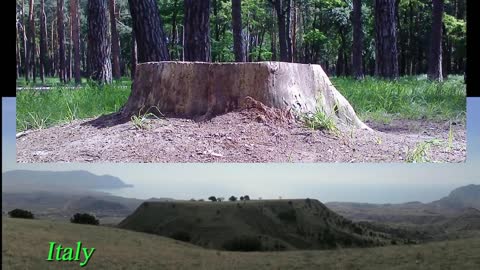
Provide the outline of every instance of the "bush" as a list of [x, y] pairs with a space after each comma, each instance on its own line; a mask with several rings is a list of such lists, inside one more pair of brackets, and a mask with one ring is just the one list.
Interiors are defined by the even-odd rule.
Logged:
[[312, 207], [311, 204], [311, 199], [309, 198], [308, 197], [305, 201], [309, 208], [310, 207], [311, 208]]
[[70, 219], [71, 223], [82, 224], [99, 225], [99, 220], [95, 218], [95, 216], [86, 213], [80, 214], [82, 213], [77, 213]]
[[277, 217], [282, 220], [288, 222], [295, 222], [296, 220], [296, 214], [295, 210], [291, 209], [291, 210], [284, 211], [277, 214]]
[[237, 201], [237, 197], [233, 196], [232, 195], [229, 199], [229, 201], [232, 201], [233, 202]]
[[191, 238], [190, 234], [188, 232], [182, 231], [178, 231], [174, 233], [170, 236], [170, 237], [176, 240], [186, 242], [190, 242]]
[[215, 196], [211, 196], [207, 199], [213, 202], [216, 202], [217, 200]]
[[252, 251], [261, 251], [262, 249], [262, 245], [261, 241], [257, 238], [252, 236], [243, 236], [241, 237], [236, 237], [232, 239], [227, 241], [223, 244], [223, 248], [226, 250], [231, 251], [243, 251], [247, 252]]
[[363, 234], [363, 232], [362, 228], [358, 227], [354, 227], [354, 233], [361, 235]]
[[13, 218], [19, 218], [30, 219], [34, 219], [34, 214], [29, 211], [21, 209], [15, 209], [9, 212], [8, 211], [8, 215]]

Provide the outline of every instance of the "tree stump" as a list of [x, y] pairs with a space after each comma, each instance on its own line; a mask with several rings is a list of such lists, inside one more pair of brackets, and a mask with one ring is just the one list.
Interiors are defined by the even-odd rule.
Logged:
[[225, 113], [246, 108], [249, 97], [270, 107], [285, 110], [290, 110], [297, 115], [308, 113], [315, 113], [318, 109], [331, 117], [339, 124], [365, 129], [369, 129], [356, 115], [351, 105], [334, 87], [320, 65], [303, 64], [278, 62], [232, 63], [176, 62], [167, 61], [144, 63], [137, 65], [131, 94], [121, 113], [125, 116], [149, 112], [155, 113], [160, 111], [163, 115], [195, 119], [199, 117], [208, 118]]

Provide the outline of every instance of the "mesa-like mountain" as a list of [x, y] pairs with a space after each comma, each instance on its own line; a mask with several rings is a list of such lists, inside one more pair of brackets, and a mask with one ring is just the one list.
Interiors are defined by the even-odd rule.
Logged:
[[41, 171], [19, 170], [13, 170], [2, 173], [2, 191], [8, 190], [12, 191], [49, 190], [55, 189], [60, 190], [76, 190], [80, 189], [84, 190], [93, 189], [107, 189], [133, 187], [131, 186], [133, 185], [125, 184], [120, 178], [109, 175], [96, 175], [87, 171]]
[[312, 199], [298, 199], [296, 200], [270, 200], [227, 202], [194, 202], [186, 201], [164, 202], [145, 202], [138, 209], [119, 224], [120, 228], [160, 235], [186, 241], [207, 248], [234, 250], [248, 244], [261, 246], [261, 250], [323, 249], [337, 247], [359, 247], [378, 246], [388, 244], [394, 239], [398, 238], [397, 235], [374, 231], [366, 226], [357, 224], [333, 212], [320, 202]]

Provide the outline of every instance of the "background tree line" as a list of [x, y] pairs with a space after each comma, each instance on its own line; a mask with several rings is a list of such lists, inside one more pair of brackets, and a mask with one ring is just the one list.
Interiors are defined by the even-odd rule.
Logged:
[[448, 74], [460, 74], [464, 72], [466, 59], [466, 0], [192, 0], [16, 0], [16, 65], [17, 77], [24, 77], [28, 81], [58, 76], [63, 83], [75, 80], [78, 84], [83, 76], [102, 82], [108, 82], [134, 73], [135, 63], [170, 60], [220, 62], [235, 61], [277, 61], [320, 64], [330, 76], [353, 76], [360, 79], [365, 75], [393, 78], [404, 75], [428, 74], [430, 78], [440, 80]]

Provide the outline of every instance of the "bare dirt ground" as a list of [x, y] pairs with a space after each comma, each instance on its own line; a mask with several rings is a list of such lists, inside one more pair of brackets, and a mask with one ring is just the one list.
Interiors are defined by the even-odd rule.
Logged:
[[[225, 114], [203, 122], [197, 122], [188, 119], [170, 118], [145, 120], [140, 128], [134, 125], [132, 121], [115, 121], [113, 117], [102, 117], [98, 119], [80, 120], [42, 130], [32, 131], [17, 137], [17, 161], [24, 163], [51, 162], [132, 162], [136, 163], [181, 162], [245, 162], [249, 163], [272, 162], [406, 162], [408, 153], [412, 152], [415, 147], [426, 141], [437, 140], [438, 144], [432, 144], [427, 154], [431, 162], [464, 162], [466, 158], [466, 128], [464, 123], [456, 123], [452, 124], [453, 136], [449, 136], [451, 125], [447, 122], [415, 121], [411, 120], [393, 120], [389, 125], [366, 122], [374, 131], [343, 129], [339, 136], [327, 131], [307, 129], [302, 123], [293, 121], [274, 121], [259, 114], [258, 110], [250, 109]], [[449, 144], [449, 138], [454, 139]]]

